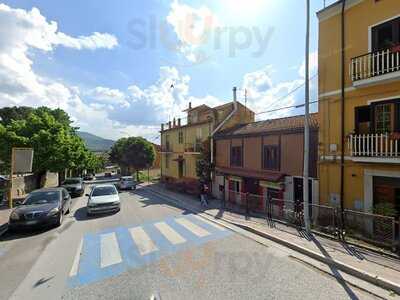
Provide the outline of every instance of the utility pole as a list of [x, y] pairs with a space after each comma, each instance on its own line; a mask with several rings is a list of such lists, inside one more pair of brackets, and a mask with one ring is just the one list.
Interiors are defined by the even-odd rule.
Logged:
[[304, 170], [303, 179], [303, 211], [305, 228], [308, 233], [310, 230], [309, 207], [309, 139], [310, 141], [309, 134], [309, 56], [310, 48], [309, 50], [310, 38], [310, 0], [306, 0], [306, 10], [307, 8], [306, 17], [306, 40], [305, 63], [305, 108], [304, 131], [304, 165], [303, 172]]

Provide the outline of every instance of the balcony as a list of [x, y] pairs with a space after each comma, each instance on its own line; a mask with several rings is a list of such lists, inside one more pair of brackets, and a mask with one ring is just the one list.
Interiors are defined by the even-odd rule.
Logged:
[[385, 133], [383, 134], [353, 134], [348, 137], [348, 141], [349, 151], [353, 161], [367, 162], [400, 163], [400, 133]]
[[195, 143], [185, 143], [185, 153], [193, 153], [197, 154], [201, 153], [202, 149], [202, 144], [198, 142], [193, 142]]
[[400, 79], [400, 45], [391, 48], [366, 54], [352, 59], [350, 65], [350, 75], [354, 86], [371, 85], [380, 81]]

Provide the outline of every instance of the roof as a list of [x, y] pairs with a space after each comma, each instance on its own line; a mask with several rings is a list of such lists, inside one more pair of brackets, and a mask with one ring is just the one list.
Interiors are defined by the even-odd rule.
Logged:
[[[304, 115], [298, 115], [300, 116], [295, 116], [268, 120], [251, 123], [243, 125], [240, 125], [228, 130], [222, 131], [216, 135], [216, 138], [221, 138], [234, 135], [241, 135], [258, 134], [278, 132], [287, 131], [293, 131], [300, 130], [304, 128]], [[315, 113], [310, 115], [310, 128], [318, 128], [318, 115], [319, 114]]]
[[196, 107], [190, 108], [183, 110], [183, 112], [187, 112], [197, 110], [207, 110], [211, 109], [210, 107], [204, 104], [200, 105]]

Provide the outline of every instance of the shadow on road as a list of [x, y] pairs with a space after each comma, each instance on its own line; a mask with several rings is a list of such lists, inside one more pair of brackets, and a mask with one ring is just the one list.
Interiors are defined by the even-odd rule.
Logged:
[[[348, 295], [350, 299], [354, 300], [359, 299], [346, 282], [343, 277], [338, 270], [338, 269], [331, 265], [328, 265], [338, 283], [341, 285]], [[311, 239], [325, 257], [332, 259], [328, 252], [315, 237], [311, 234], [310, 235]]]
[[36, 236], [39, 236], [48, 232], [56, 228], [52, 227], [48, 226], [50, 227], [43, 227], [28, 229], [16, 231], [12, 231], [8, 230], [1, 236], [0, 237], [0, 242], [5, 241], [10, 241], [15, 240], [28, 238]]
[[[168, 206], [173, 207], [179, 209], [183, 211], [182, 214], [184, 215], [193, 214], [194, 212], [178, 204], [171, 201], [165, 200], [162, 197], [162, 196], [155, 193], [150, 192], [143, 188], [132, 191], [130, 191], [129, 194], [134, 195], [138, 198], [139, 198], [139, 202], [142, 203], [142, 207], [148, 207], [156, 205], [163, 205], [168, 204]], [[205, 210], [204, 208], [199, 212], [201, 212]]]
[[92, 215], [87, 216], [87, 209], [86, 207], [82, 207], [78, 209], [77, 209], [74, 214], [74, 219], [75, 217], [76, 221], [88, 221], [88, 220], [101, 218], [107, 216], [113, 215], [119, 213], [117, 212], [104, 213]]

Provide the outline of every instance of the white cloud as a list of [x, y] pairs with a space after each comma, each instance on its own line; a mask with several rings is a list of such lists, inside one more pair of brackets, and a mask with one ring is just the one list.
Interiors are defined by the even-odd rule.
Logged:
[[206, 6], [202, 6], [198, 8], [194, 8], [188, 5], [179, 3], [179, 0], [174, 0], [171, 4], [170, 12], [167, 17], [167, 22], [172, 26], [180, 44], [177, 48], [189, 61], [196, 62], [202, 58], [202, 52], [197, 52], [198, 48], [206, 43], [211, 33], [215, 28], [220, 27], [220, 22], [210, 9]]
[[[310, 76], [313, 76], [318, 70], [318, 51], [313, 51], [315, 52], [310, 53], [309, 58], [309, 68]], [[303, 78], [305, 77], [305, 61], [303, 61], [303, 62], [298, 72], [299, 72], [299, 76]]]
[[125, 94], [121, 91], [117, 89], [112, 89], [107, 87], [103, 87], [99, 86], [89, 91], [87, 94], [90, 97], [96, 102], [101, 103], [105, 103], [111, 105], [111, 107], [116, 104], [122, 107], [126, 108], [130, 106], [130, 104], [126, 99], [126, 98]]
[[[245, 75], [243, 80], [242, 91], [247, 90], [247, 105], [255, 112], [263, 112], [294, 105], [296, 101], [295, 93], [285, 97], [290, 92], [304, 83], [304, 79], [297, 79], [290, 81], [282, 82], [274, 84], [270, 74], [273, 72], [271, 65], [260, 70], [246, 74]], [[274, 118], [286, 116], [290, 115], [293, 109], [282, 109], [267, 114], [263, 114], [257, 117], [259, 119]]]

